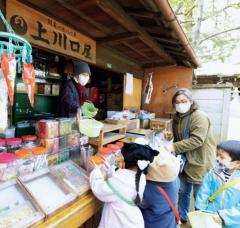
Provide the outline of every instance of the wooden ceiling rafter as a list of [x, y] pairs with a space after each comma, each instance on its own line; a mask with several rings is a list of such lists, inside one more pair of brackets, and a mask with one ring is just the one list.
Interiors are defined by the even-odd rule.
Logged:
[[140, 51], [136, 48], [124, 41], [121, 41], [121, 43], [131, 50], [134, 51], [134, 52], [148, 60], [151, 60], [151, 58]]
[[113, 31], [107, 27], [97, 22], [90, 17], [88, 16], [84, 13], [68, 3], [64, 0], [54, 0], [57, 2], [62, 6], [68, 10], [81, 18], [97, 29], [105, 34], [112, 34]]
[[119, 6], [117, 2], [114, 0], [108, 1], [110, 0], [96, 0], [97, 5], [106, 13], [109, 15], [126, 29], [131, 32], [138, 32], [140, 35], [140, 39], [156, 53], [162, 58], [164, 58], [167, 62], [171, 63], [175, 63], [174, 59], [164, 51], [164, 50], [147, 32], [124, 11], [121, 6]]
[[[110, 29], [95, 21], [94, 20], [70, 5], [63, 0], [54, 0], [56, 1], [63, 6], [63, 7], [72, 12], [83, 19], [96, 28], [100, 31], [104, 33], [104, 35], [108, 35], [113, 33], [112, 32]], [[112, 36], [108, 36], [103, 38], [100, 38], [96, 40], [99, 44], [105, 44], [123, 40], [133, 39], [134, 38], [139, 37], [139, 33], [135, 32], [136, 33], [128, 33], [130, 32], [126, 33], [118, 34]], [[145, 58], [147, 57], [142, 53], [136, 49], [132, 48], [131, 49], [132, 51]], [[126, 43], [125, 46], [127, 46]]]
[[145, 18], [151, 19], [158, 18], [162, 15], [159, 13], [152, 12], [144, 10], [140, 10], [125, 8], [124, 6], [124, 11], [129, 15], [134, 17]]
[[117, 34], [110, 36], [105, 37], [96, 39], [96, 41], [100, 44], [113, 43], [117, 42], [131, 39], [135, 39], [135, 38], [139, 37], [139, 33], [135, 32], [136, 33], [124, 32], [126, 33]]

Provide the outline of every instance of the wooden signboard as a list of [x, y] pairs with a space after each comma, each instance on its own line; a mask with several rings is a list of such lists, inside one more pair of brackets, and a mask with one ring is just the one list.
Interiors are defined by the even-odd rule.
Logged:
[[8, 21], [16, 33], [21, 36], [28, 40], [31, 44], [58, 52], [87, 62], [95, 64], [96, 62], [96, 42], [93, 40], [64, 25], [41, 13], [29, 7], [14, 0], [7, 0], [6, 3], [6, 16]]

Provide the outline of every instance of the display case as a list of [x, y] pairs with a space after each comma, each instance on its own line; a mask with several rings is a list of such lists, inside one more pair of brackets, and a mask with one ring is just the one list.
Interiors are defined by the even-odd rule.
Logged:
[[71, 202], [77, 197], [76, 194], [72, 193], [67, 185], [58, 181], [59, 180], [55, 179], [48, 169], [44, 169], [27, 176], [19, 177], [19, 178], [21, 182], [35, 200], [38, 204], [42, 211], [48, 216], [53, 214], [59, 210], [60, 209], [66, 206]]
[[15, 180], [10, 181], [1, 183], [0, 186], [0, 227], [15, 228], [19, 228], [32, 226], [37, 224], [43, 221], [44, 215], [39, 208], [36, 203], [32, 200], [30, 196], [19, 182]]
[[79, 196], [81, 196], [86, 193], [90, 190], [89, 181], [86, 171], [81, 168], [71, 161], [67, 161], [65, 162], [54, 166], [50, 168], [50, 172], [61, 182], [63, 182], [67, 185], [68, 185], [71, 190]]

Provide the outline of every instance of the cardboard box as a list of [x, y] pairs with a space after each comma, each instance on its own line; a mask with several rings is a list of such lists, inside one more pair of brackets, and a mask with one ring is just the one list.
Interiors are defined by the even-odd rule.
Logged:
[[140, 125], [140, 121], [139, 119], [125, 120], [117, 120], [109, 119], [105, 119], [105, 122], [112, 124], [122, 124], [126, 126], [126, 130], [129, 131], [127, 130], [139, 129]]
[[172, 119], [164, 118], [154, 118], [156, 119], [151, 119], [150, 122], [150, 127], [152, 130], [163, 131], [163, 130], [172, 131]]

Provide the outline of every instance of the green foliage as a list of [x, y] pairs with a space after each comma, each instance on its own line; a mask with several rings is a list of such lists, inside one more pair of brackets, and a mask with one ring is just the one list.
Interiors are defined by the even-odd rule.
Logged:
[[[177, 17], [179, 22], [183, 28], [187, 37], [192, 44], [196, 44], [194, 48], [200, 58], [201, 63], [212, 61], [220, 61], [224, 62], [227, 58], [231, 56], [233, 50], [237, 47], [240, 37], [240, 32], [238, 29], [239, 23], [235, 20], [237, 19], [231, 16], [235, 14], [240, 14], [240, 4], [239, 0], [169, 0], [170, 3]], [[237, 29], [234, 31], [226, 31], [233, 28]], [[201, 10], [201, 3], [203, 4], [203, 8]]]

